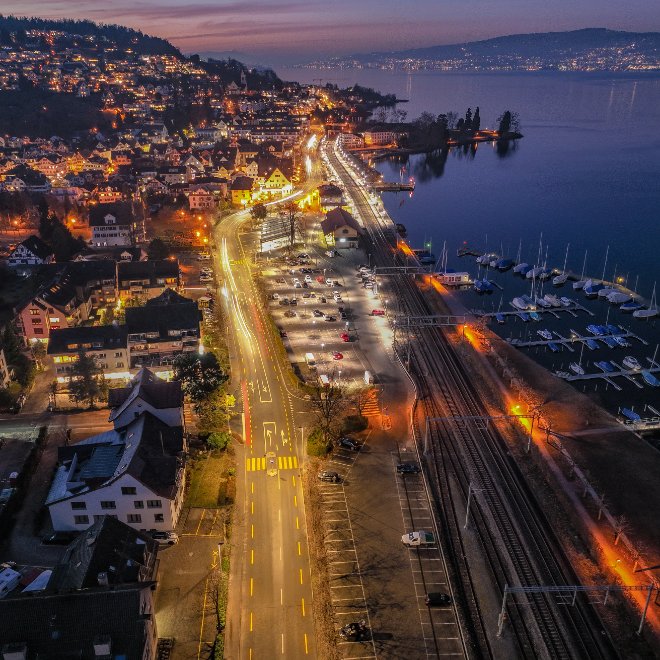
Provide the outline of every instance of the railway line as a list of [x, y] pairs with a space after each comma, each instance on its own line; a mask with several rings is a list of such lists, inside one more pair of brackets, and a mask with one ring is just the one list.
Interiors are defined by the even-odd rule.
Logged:
[[[541, 509], [509, 455], [501, 430], [491, 424], [486, 428], [457, 423], [455, 418], [487, 414], [455, 352], [439, 328], [418, 328], [418, 338], [411, 350], [411, 372], [417, 383], [424, 416], [439, 419], [428, 426], [431, 436], [424, 462], [444, 529], [450, 558], [454, 561], [455, 593], [465, 610], [476, 656], [492, 657], [493, 653], [475, 590], [474, 579], [463, 546], [463, 534], [455, 502], [467, 498], [470, 482], [481, 492], [472, 506], [472, 518], [486, 561], [501, 592], [505, 586], [528, 586], [577, 584], [577, 579]], [[609, 638], [601, 633], [602, 627], [593, 607], [579, 598], [573, 606], [559, 604], [548, 594], [530, 594], [526, 604], [510, 602], [507, 608], [508, 625], [513, 633], [522, 658], [618, 658]], [[379, 265], [391, 266], [398, 258], [395, 233], [377, 219], [363, 191], [352, 183], [351, 175], [336, 157], [331, 157], [368, 229], [373, 246], [372, 254]], [[388, 276], [391, 293], [406, 314], [421, 316], [431, 314], [428, 306], [410, 275]]]

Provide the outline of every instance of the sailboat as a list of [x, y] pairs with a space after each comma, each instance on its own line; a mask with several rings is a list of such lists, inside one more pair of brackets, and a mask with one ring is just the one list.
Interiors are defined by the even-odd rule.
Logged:
[[639, 309], [633, 312], [633, 317], [637, 318], [646, 319], [654, 317], [658, 315], [658, 311], [655, 298], [656, 298], [656, 283], [654, 283], [653, 291], [652, 293], [651, 302], [648, 309]]
[[561, 286], [566, 283], [568, 279], [568, 275], [566, 272], [567, 260], [570, 243], [568, 243], [566, 249], [564, 265], [562, 271], [562, 273], [553, 278], [552, 283], [556, 286]]
[[649, 385], [653, 387], [660, 387], [660, 382], [651, 372], [647, 370], [642, 370], [641, 374], [645, 382]]
[[586, 249], [583, 264], [582, 272], [579, 280], [573, 283], [573, 290], [580, 290], [585, 286], [586, 282], [584, 279], [584, 274], [585, 270], [588, 251]]
[[582, 365], [582, 360], [584, 348], [584, 343], [582, 343], [580, 354], [579, 363], [573, 362], [569, 363], [569, 367], [576, 375], [584, 375], [585, 371]]

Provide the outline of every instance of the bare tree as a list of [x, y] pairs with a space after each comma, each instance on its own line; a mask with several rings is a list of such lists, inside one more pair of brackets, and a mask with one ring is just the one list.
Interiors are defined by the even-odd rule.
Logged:
[[446, 113], [447, 123], [447, 128], [450, 129], [454, 129], [456, 125], [456, 123], [458, 119], [458, 115], [459, 114], [454, 111], [450, 111]]
[[363, 411], [371, 396], [372, 388], [370, 387], [359, 387], [352, 392], [351, 391], [350, 401], [359, 416], [363, 416]]
[[311, 401], [312, 410], [316, 419], [316, 425], [323, 435], [324, 439], [328, 441], [334, 437], [339, 426], [341, 415], [346, 408], [348, 401], [342, 389], [332, 381], [329, 386], [322, 387], [320, 386], [316, 388], [312, 396]]
[[288, 223], [289, 235], [289, 250], [292, 251], [296, 242], [296, 234], [300, 232], [300, 210], [298, 206], [295, 202], [289, 202], [280, 209], [280, 216], [284, 221]]

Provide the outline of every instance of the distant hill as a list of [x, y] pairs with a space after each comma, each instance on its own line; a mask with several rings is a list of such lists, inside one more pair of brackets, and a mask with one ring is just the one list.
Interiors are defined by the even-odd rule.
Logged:
[[100, 42], [106, 40], [124, 50], [130, 49], [139, 54], [149, 54], [170, 55], [182, 58], [181, 52], [165, 39], [146, 35], [140, 31], [114, 24], [98, 24], [88, 20], [78, 20], [70, 19], [54, 20], [31, 17], [4, 16], [0, 14], [0, 45], [12, 43], [12, 33], [20, 41], [24, 41], [26, 37], [25, 33], [31, 30], [49, 30], [67, 33], [67, 38], [84, 37], [94, 37]]
[[660, 70], [660, 32], [637, 33], [596, 28], [571, 31], [509, 35], [478, 41], [389, 52], [374, 52], [333, 59], [332, 64], [377, 67], [385, 65], [416, 69], [428, 68], [466, 70], [512, 70], [527, 69], [592, 70]]

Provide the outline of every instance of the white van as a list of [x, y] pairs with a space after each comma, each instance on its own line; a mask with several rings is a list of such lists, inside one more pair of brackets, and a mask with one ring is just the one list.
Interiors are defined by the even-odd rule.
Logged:
[[307, 366], [311, 368], [315, 368], [316, 366], [315, 357], [313, 353], [306, 353], [305, 355], [305, 359]]
[[322, 387], [329, 387], [330, 385], [330, 380], [328, 376], [324, 374], [320, 374], [318, 377], [319, 383]]
[[364, 383], [368, 385], [373, 384], [373, 377], [370, 371], [366, 370], [365, 369], [364, 376]]

